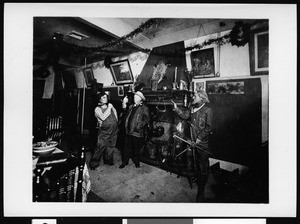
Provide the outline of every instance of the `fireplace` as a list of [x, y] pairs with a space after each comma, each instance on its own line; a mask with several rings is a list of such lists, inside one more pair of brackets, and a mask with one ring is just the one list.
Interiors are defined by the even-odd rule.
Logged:
[[151, 165], [156, 166], [171, 172], [186, 176], [194, 176], [196, 172], [193, 161], [193, 156], [192, 151], [188, 148], [188, 144], [180, 139], [180, 138], [185, 140], [190, 139], [189, 125], [188, 121], [180, 118], [173, 110], [173, 106], [172, 101], [176, 102], [177, 105], [183, 109], [188, 110], [188, 106], [191, 99], [191, 94], [189, 91], [181, 90], [171, 91], [173, 90], [166, 90], [162, 91], [145, 91], [144, 94], [146, 98], [146, 105], [148, 106], [150, 114], [150, 122], [146, 128], [146, 143], [142, 149], [141, 154], [141, 160], [146, 163]]

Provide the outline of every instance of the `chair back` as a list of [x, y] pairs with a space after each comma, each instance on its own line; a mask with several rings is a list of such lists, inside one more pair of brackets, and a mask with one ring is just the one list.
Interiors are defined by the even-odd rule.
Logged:
[[54, 130], [61, 130], [62, 128], [62, 117], [60, 116], [56, 116], [54, 117], [47, 117], [47, 122], [46, 133], [47, 135], [49, 131]]
[[60, 145], [62, 134], [63, 134], [62, 125], [62, 117], [60, 116], [56, 116], [54, 117], [47, 117], [46, 134], [46, 138], [51, 138], [51, 139], [59, 142]]
[[85, 158], [84, 147], [82, 147], [80, 157], [69, 157], [65, 162], [61, 163], [53, 164], [50, 170], [44, 171], [47, 168], [44, 166], [37, 166], [34, 171], [35, 175], [33, 186], [33, 201], [36, 202], [81, 202], [82, 200], [83, 168], [84, 170]]

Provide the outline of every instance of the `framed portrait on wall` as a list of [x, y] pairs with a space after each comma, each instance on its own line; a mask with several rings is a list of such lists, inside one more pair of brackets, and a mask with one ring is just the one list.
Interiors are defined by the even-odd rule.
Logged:
[[93, 69], [90, 67], [88, 68], [83, 69], [83, 72], [85, 79], [87, 87], [90, 87], [91, 86], [94, 79]]
[[250, 54], [250, 69], [251, 75], [268, 75], [269, 73], [269, 32], [267, 28], [262, 28], [251, 31], [249, 46]]
[[120, 85], [116, 88], [119, 88], [117, 89], [118, 91], [118, 96], [124, 96], [124, 86], [122, 85]]
[[206, 85], [206, 82], [204, 81], [200, 81], [194, 80], [194, 90], [195, 94], [197, 92], [199, 92], [199, 90], [203, 90], [206, 91], [206, 87], [205, 89]]
[[214, 52], [214, 48], [207, 48], [209, 49], [198, 50], [200, 51], [195, 51], [191, 52], [191, 63], [194, 76], [193, 78], [198, 78], [215, 77], [215, 67]]
[[111, 64], [110, 65], [111, 72], [116, 85], [127, 84], [133, 83], [134, 80], [133, 77], [130, 65], [128, 60], [124, 60], [116, 62], [115, 62]]

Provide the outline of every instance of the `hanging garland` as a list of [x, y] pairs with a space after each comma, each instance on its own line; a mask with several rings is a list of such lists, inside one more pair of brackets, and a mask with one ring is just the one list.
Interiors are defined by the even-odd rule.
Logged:
[[87, 47], [79, 46], [74, 44], [70, 44], [65, 42], [64, 43], [74, 50], [84, 54], [86, 55], [94, 53], [96, 54], [101, 52], [118, 53], [123, 53], [120, 51], [113, 51], [105, 50], [105, 48], [109, 48], [122, 45], [125, 41], [130, 40], [134, 37], [141, 33], [145, 33], [151, 31], [149, 30], [155, 27], [156, 29], [164, 19], [160, 18], [153, 18], [155, 19], [150, 19], [143, 23], [137, 28], [128, 34], [125, 35], [115, 40], [113, 40], [101, 46], [93, 47]]
[[197, 44], [181, 49], [176, 49], [171, 51], [161, 50], [153, 49], [155, 50], [146, 49], [142, 50], [145, 52], [150, 53], [150, 52], [157, 55], [170, 56], [178, 56], [186, 54], [184, 53], [190, 51], [191, 51], [195, 49], [201, 49], [207, 46], [213, 45], [214, 44], [218, 45], [222, 45], [230, 42], [230, 34], [226, 34], [222, 36], [215, 38], [211, 38], [206, 40], [202, 43], [201, 44]]
[[133, 62], [139, 59], [139, 60], [143, 61], [147, 59], [149, 56], [149, 54], [140, 52], [139, 52], [137, 53], [136, 53], [129, 55], [128, 60], [131, 62]]
[[150, 19], [143, 23], [137, 28], [133, 31], [126, 35], [116, 40], [114, 40], [100, 47], [99, 50], [103, 50], [102, 49], [111, 47], [119, 45], [123, 43], [124, 41], [129, 40], [141, 33], [143, 33], [148, 32], [151, 28], [155, 27], [156, 29], [163, 20], [164, 22], [164, 19], [160, 18], [153, 18], [155, 19]]
[[99, 62], [97, 63], [93, 63], [92, 66], [93, 71], [94, 70], [98, 68], [99, 66], [100, 69], [104, 67], [105, 66], [103, 62]]
[[[237, 21], [230, 33], [224, 35], [220, 37], [206, 39], [203, 43], [187, 47], [183, 49], [177, 49], [170, 51], [161, 50], [153, 49], [155, 50], [148, 49], [144, 49], [140, 51], [149, 54], [150, 52], [158, 55], [171, 56], [177, 56], [184, 55], [186, 51], [191, 51], [197, 49], [199, 50], [206, 47], [214, 44], [218, 45], [222, 45], [228, 43], [232, 43], [230, 44], [238, 46], [243, 46], [249, 42], [250, 34], [250, 24], [246, 24], [241, 21]], [[103, 48], [109, 48], [121, 45], [126, 41], [131, 39], [141, 33], [148, 32], [151, 28], [160, 26], [158, 25], [165, 19], [157, 18], [153, 18], [155, 19], [150, 19], [143, 23], [137, 28], [133, 31], [128, 34], [123, 36], [116, 40], [111, 41], [104, 45], [96, 47], [89, 47], [91, 48], [65, 43], [74, 49], [79, 51], [85, 55], [92, 54], [99, 54], [105, 52], [112, 54], [119, 54], [125, 52], [120, 51], [116, 51], [106, 50]], [[110, 63], [109, 58], [106, 58], [105, 67], [108, 67]]]

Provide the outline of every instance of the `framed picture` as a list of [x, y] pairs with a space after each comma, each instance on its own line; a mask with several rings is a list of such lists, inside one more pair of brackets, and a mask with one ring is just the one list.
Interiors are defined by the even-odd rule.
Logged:
[[214, 48], [207, 48], [209, 49], [198, 50], [200, 51], [195, 51], [191, 52], [191, 62], [193, 74], [193, 78], [198, 78], [215, 77], [215, 67], [214, 52]]
[[86, 82], [87, 87], [90, 87], [91, 86], [94, 79], [93, 71], [91, 67], [87, 68], [86, 67], [83, 71], [83, 72]]
[[207, 94], [227, 94], [237, 95], [244, 94], [245, 92], [245, 82], [243, 81], [237, 81], [233, 80], [227, 81], [229, 80], [225, 80], [223, 81], [208, 81], [207, 84], [206, 90]]
[[128, 84], [133, 83], [133, 77], [129, 62], [128, 60], [123, 60], [121, 61], [115, 62], [111, 64], [110, 65], [111, 72], [114, 79], [116, 85], [124, 84]]
[[120, 85], [122, 86], [118, 86], [118, 96], [124, 96], [124, 86]]
[[207, 91], [205, 90], [206, 88], [205, 87], [206, 85], [205, 81], [199, 81], [195, 80], [194, 83], [194, 91], [192, 92], [196, 92], [195, 93], [199, 91], [200, 90], [202, 90]]
[[269, 32], [267, 28], [262, 28], [255, 30], [251, 31], [249, 46], [250, 52], [250, 69], [251, 75], [268, 75], [269, 73]]

